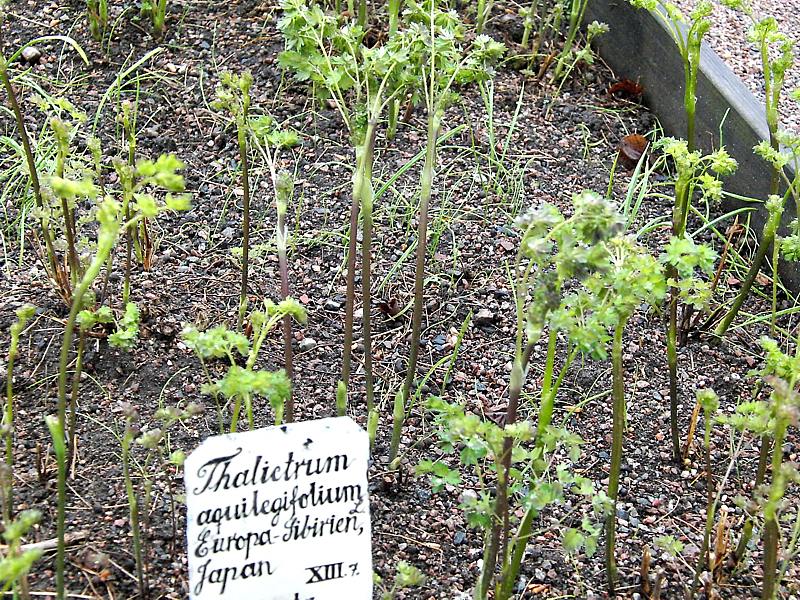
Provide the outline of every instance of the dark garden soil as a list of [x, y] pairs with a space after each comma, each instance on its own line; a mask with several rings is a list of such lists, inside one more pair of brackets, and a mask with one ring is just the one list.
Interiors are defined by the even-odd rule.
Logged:
[[[219, 70], [253, 71], [253, 104], [301, 133], [301, 145], [283, 155], [283, 166], [296, 171], [299, 181], [290, 215], [293, 239], [290, 260], [292, 294], [308, 308], [308, 324], [296, 326], [294, 395], [300, 420], [332, 416], [341, 355], [344, 302], [343, 265], [352, 158], [337, 111], [309, 100], [306, 90], [285, 78], [275, 63], [282, 44], [272, 3], [257, 0], [172, 2], [164, 42], [153, 40], [146, 25], [112, 5], [113, 38], [102, 46], [90, 39], [82, 1], [11, 1], [4, 37], [6, 51], [38, 36], [57, 33], [73, 36], [89, 54], [90, 67], [58, 42], [43, 44], [41, 61], [27, 75], [50, 93], [67, 97], [93, 119], [101, 99], [119, 72], [156, 47], [162, 50], [139, 69], [139, 154], [145, 158], [172, 151], [186, 163], [187, 188], [194, 195], [192, 211], [159, 218], [159, 244], [153, 269], [135, 273], [132, 296], [142, 310], [140, 340], [132, 352], [115, 351], [101, 338], [92, 339], [85, 360], [78, 419], [79, 446], [68, 494], [68, 532], [79, 538], [68, 550], [67, 586], [75, 598], [123, 598], [135, 596], [135, 572], [118, 437], [124, 425], [117, 405], [124, 400], [138, 407], [144, 427], [161, 404], [206, 403], [207, 414], [172, 431], [169, 445], [190, 451], [204, 438], [217, 432], [214, 404], [200, 393], [203, 376], [198, 361], [179, 338], [183, 324], [235, 323], [239, 278], [235, 247], [240, 244], [241, 214], [235, 133], [210, 106]], [[643, 106], [607, 94], [613, 75], [599, 62], [573, 76], [555, 101], [548, 79], [504, 68], [495, 79], [494, 123], [499, 146], [512, 131], [503, 174], [487, 162], [489, 134], [485, 109], [477, 89], [463, 90], [462, 101], [447, 114], [445, 131], [466, 126], [444, 143], [434, 189], [434, 250], [426, 283], [426, 318], [419, 375], [453, 351], [458, 331], [470, 312], [473, 316], [444, 395], [494, 419], [506, 409], [515, 315], [505, 266], [518, 247], [512, 218], [521, 209], [547, 201], [569, 211], [571, 195], [585, 188], [605, 192], [617, 145], [624, 134], [651, 132], [656, 122]], [[690, 581], [705, 519], [705, 477], [698, 453], [680, 467], [670, 461], [667, 376], [662, 315], [639, 312], [629, 321], [624, 359], [629, 410], [620, 500], [618, 553], [623, 597], [639, 597], [639, 567], [644, 546], [653, 551], [653, 568], [665, 569], [665, 597], [679, 597], [680, 586]], [[415, 408], [402, 438], [403, 465], [397, 473], [386, 469], [393, 397], [405, 374], [411, 311], [392, 319], [375, 303], [374, 364], [383, 411], [370, 475], [374, 570], [390, 583], [398, 560], [407, 560], [427, 574], [425, 586], [399, 593], [402, 598], [468, 598], [478, 572], [483, 539], [465, 524], [456, 488], [433, 494], [427, 480], [413, 477], [413, 468], [422, 458], [452, 460], [438, 451], [430, 418]], [[55, 537], [55, 464], [43, 416], [55, 412], [58, 355], [67, 310], [46, 279], [29, 242], [21, 262], [13, 228], [6, 233], [0, 287], [0, 347], [5, 348], [15, 309], [30, 301], [39, 311], [24, 335], [14, 378], [17, 410], [15, 486], [17, 509], [38, 508], [44, 516], [27, 543]], [[524, 562], [520, 598], [594, 598], [606, 596], [602, 555], [567, 557], [561, 549], [561, 530], [579, 520], [586, 507], [566, 505], [542, 515]], [[681, 423], [686, 432], [697, 388], [714, 387], [726, 412], [754, 392], [748, 372], [760, 363], [757, 340], [767, 329], [755, 325], [733, 331], [723, 344], [696, 335], [680, 350]], [[414, 241], [419, 166], [417, 162], [377, 200], [373, 282], [375, 299], [404, 306], [412, 301], [413, 261], [403, 255]], [[558, 399], [558, 417], [586, 441], [576, 469], [602, 486], [607, 478], [611, 436], [610, 363], [585, 360], [571, 367]], [[187, 598], [184, 510], [178, 507], [175, 537], [165, 477], [158, 474], [146, 523], [149, 578], [153, 598]], [[278, 296], [277, 261], [272, 243], [275, 218], [267, 170], [256, 161], [251, 306]], [[425, 147], [425, 115], [417, 111], [392, 144], [380, 137], [376, 167], [376, 188]], [[757, 451], [747, 447], [730, 477], [723, 503], [736, 539], [743, 519], [732, 498], [750, 491]], [[748, 598], [760, 595], [760, 552], [756, 547], [743, 568], [714, 589], [722, 598]], [[120, 153], [113, 99], [102, 108], [97, 129], [108, 163]], [[734, 436], [720, 425], [713, 439], [712, 459], [719, 478], [727, 471]], [[29, 580], [33, 591], [54, 591], [52, 552], [36, 564]], [[671, 534], [687, 544], [683, 555], [674, 559], [654, 547], [655, 538]], [[261, 368], [281, 368], [281, 341], [278, 332], [269, 340]], [[536, 347], [526, 390], [533, 395], [543, 367], [545, 347]], [[640, 223], [670, 212], [667, 200], [647, 200]], [[27, 90], [21, 98], [32, 133], [43, 121]], [[800, 593], [800, 566], [786, 573], [784, 597]], [[352, 393], [349, 414], [365, 425], [362, 390]], [[5, 197], [6, 220], [18, 217], [19, 197]], [[613, 195], [621, 200], [629, 175], [618, 170]], [[438, 369], [422, 393], [437, 393], [445, 370]], [[798, 459], [796, 428], [785, 447], [788, 460]], [[272, 422], [268, 407], [256, 407], [259, 424]], [[663, 229], [648, 237], [654, 248], [669, 234]], [[2, 116], [3, 133], [16, 138], [10, 119]], [[113, 272], [110, 279], [117, 298], [122, 273]], [[745, 311], [755, 314], [765, 309], [751, 301]], [[135, 86], [125, 85], [123, 97], [134, 98]], [[514, 36], [514, 23], [496, 36]], [[513, 131], [510, 126], [520, 99], [522, 103]], [[796, 322], [779, 321], [791, 331]]]

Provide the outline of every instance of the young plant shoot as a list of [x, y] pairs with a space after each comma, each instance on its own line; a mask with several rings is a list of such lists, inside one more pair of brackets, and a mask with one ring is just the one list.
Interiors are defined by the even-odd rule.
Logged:
[[[285, 49], [279, 56], [280, 65], [294, 73], [296, 80], [310, 83], [315, 93], [321, 98], [330, 100], [335, 106], [348, 132], [355, 151], [356, 164], [353, 178], [347, 258], [347, 286], [341, 383], [346, 387], [350, 384], [355, 301], [356, 252], [359, 211], [362, 218], [362, 292], [364, 363], [367, 408], [369, 413], [374, 413], [374, 382], [372, 368], [371, 329], [371, 255], [374, 193], [372, 181], [376, 138], [380, 121], [389, 103], [405, 93], [408, 82], [406, 71], [410, 58], [406, 36], [394, 35], [385, 45], [369, 47], [364, 43], [365, 30], [360, 24], [348, 23], [340, 27], [337, 16], [326, 14], [318, 5], [308, 6], [304, 0], [284, 0], [281, 4], [283, 15], [278, 24], [285, 41]], [[337, 410], [341, 410], [341, 386], [337, 386]]]
[[[701, 0], [697, 3], [687, 19], [675, 4], [661, 0], [628, 0], [634, 7], [648, 10], [664, 24], [678, 47], [683, 62], [684, 78], [684, 109], [686, 117], [686, 139], [689, 151], [694, 152], [696, 144], [696, 92], [697, 80], [700, 68], [700, 54], [703, 38], [711, 27], [710, 17], [713, 11], [712, 3], [707, 0]], [[678, 235], [674, 227], [672, 235]]]
[[[522, 232], [519, 252], [512, 271], [515, 277], [514, 288], [517, 322], [514, 354], [509, 387], [509, 401], [505, 419], [505, 436], [500, 447], [496, 449], [497, 482], [495, 499], [487, 499], [491, 506], [482, 572], [477, 585], [475, 597], [483, 600], [492, 589], [496, 566], [500, 563], [500, 578], [495, 588], [503, 599], [511, 596], [537, 510], [528, 510], [513, 539], [509, 532], [510, 496], [515, 489], [512, 485], [515, 438], [510, 432], [515, 430], [519, 405], [532, 352], [545, 327], [549, 327], [548, 356], [539, 397], [539, 422], [535, 432], [534, 458], [547, 464], [546, 452], [552, 452], [555, 441], [573, 438], [565, 432], [561, 435], [551, 424], [554, 399], [569, 364], [579, 351], [598, 358], [606, 358], [608, 317], [616, 313], [597, 309], [606, 297], [615, 298], [611, 292], [599, 299], [595, 293], [599, 291], [598, 275], [613, 267], [612, 241], [621, 229], [622, 219], [615, 206], [593, 192], [584, 192], [573, 197], [574, 214], [566, 220], [555, 207], [546, 204], [528, 211], [516, 221]], [[564, 365], [555, 378], [555, 349], [559, 330], [564, 332], [572, 347]], [[579, 291], [569, 291], [575, 286], [564, 287], [573, 280], [584, 284]], [[570, 542], [580, 540], [573, 531]], [[539, 472], [547, 470], [539, 464]]]
[[248, 285], [250, 234], [250, 188], [248, 146], [248, 132], [250, 101], [250, 91], [253, 81], [252, 75], [248, 70], [240, 75], [228, 72], [220, 73], [220, 83], [215, 90], [217, 98], [211, 105], [216, 109], [225, 112], [233, 121], [236, 128], [241, 174], [242, 196], [242, 266], [240, 292], [237, 322], [237, 328], [241, 329], [243, 325], [248, 302]]
[[712, 389], [705, 388], [697, 391], [697, 401], [703, 411], [704, 425], [704, 443], [707, 499], [706, 508], [706, 521], [701, 548], [699, 553], [693, 582], [691, 588], [689, 598], [693, 598], [698, 586], [702, 572], [711, 564], [708, 556], [716, 509], [716, 498], [714, 480], [711, 459], [711, 432], [714, 418], [719, 406], [719, 399], [717, 395]]
[[394, 409], [392, 442], [389, 457], [390, 464], [397, 458], [401, 427], [408, 411], [412, 388], [415, 378], [423, 316], [425, 266], [428, 249], [427, 235], [429, 210], [437, 161], [436, 150], [445, 110], [457, 97], [452, 88], [456, 84], [485, 81], [493, 75], [492, 67], [504, 54], [506, 46], [483, 35], [477, 37], [467, 52], [462, 49], [462, 28], [452, 13], [440, 11], [436, 8], [436, 2], [429, 2], [429, 13], [407, 11], [406, 16], [411, 25], [399, 35], [406, 36], [411, 59], [415, 61], [416, 76], [422, 83], [428, 119], [425, 160], [421, 175], [415, 271], [414, 298], [411, 339], [406, 377], [402, 389], [402, 410]]
[[100, 41], [102, 38], [108, 23], [108, 0], [86, 0], [88, 18], [91, 36], [97, 41]]
[[[793, 252], [791, 243], [782, 243], [777, 236], [786, 203], [791, 199], [797, 204], [800, 199], [800, 173], [797, 169], [800, 165], [800, 136], [785, 132], [778, 132], [775, 137], [777, 143], [783, 146], [787, 151], [775, 150], [769, 142], [763, 141], [755, 147], [755, 152], [771, 164], [775, 173], [779, 173], [783, 184], [787, 187], [782, 195], [770, 195], [764, 205], [767, 215], [756, 251], [738, 294], [715, 330], [715, 335], [723, 336], [732, 324], [754, 284], [770, 248], [774, 248], [776, 259], [773, 263], [773, 309], [772, 320], [774, 324], [777, 299], [776, 292], [777, 274], [777, 255], [782, 251], [787, 260], [796, 260], [797, 253]], [[784, 169], [788, 163], [794, 167], [794, 178], [789, 180]]]
[[[740, 403], [733, 415], [719, 419], [741, 432], [748, 432], [759, 441], [761, 450], [752, 498], [748, 501], [742, 498], [737, 499], [737, 504], [746, 510], [746, 519], [741, 538], [733, 556], [736, 565], [743, 560], [753, 533], [754, 522], [759, 514], [763, 519], [764, 571], [762, 599], [769, 600], [775, 599], [782, 570], [778, 568], [781, 514], [788, 507], [784, 500], [784, 495], [791, 482], [800, 483], [800, 474], [794, 464], [784, 461], [784, 447], [789, 426], [797, 424], [800, 411], [800, 395], [796, 392], [800, 368], [800, 351], [796, 350], [794, 355], [784, 353], [776, 340], [763, 336], [759, 342], [764, 352], [764, 364], [757, 373], [762, 381], [773, 389], [768, 400], [756, 400]], [[767, 480], [767, 466], [771, 471], [771, 481]]]
[[606, 319], [606, 327], [613, 329], [612, 356], [612, 395], [613, 399], [612, 434], [612, 447], [608, 489], [607, 495], [613, 503], [613, 508], [606, 517], [606, 568], [610, 595], [615, 595], [617, 572], [615, 553], [616, 508], [619, 486], [626, 418], [626, 407], [624, 387], [623, 348], [624, 329], [630, 316], [642, 304], [653, 306], [661, 302], [666, 292], [666, 283], [661, 265], [632, 237], [617, 236], [608, 241], [605, 246], [610, 254], [610, 267], [601, 271], [584, 283], [597, 301], [596, 306], [601, 319]]
[[19, 354], [19, 340], [22, 333], [25, 329], [29, 320], [35, 315], [36, 308], [30, 305], [26, 305], [16, 310], [16, 319], [10, 328], [10, 335], [11, 339], [7, 357], [6, 394], [2, 423], [4, 428], [3, 435], [5, 439], [5, 462], [7, 473], [2, 478], [2, 514], [5, 522], [10, 523], [13, 517], [13, 474], [14, 456], [13, 452], [14, 430], [13, 374], [14, 362]]
[[[719, 177], [729, 175], [735, 171], [737, 164], [723, 148], [704, 156], [698, 151], [692, 151], [687, 141], [670, 138], [662, 138], [653, 146], [663, 149], [664, 153], [674, 161], [676, 172], [674, 182], [673, 236], [668, 245], [663, 260], [667, 268], [667, 280], [670, 287], [668, 306], [667, 351], [670, 397], [670, 419], [673, 456], [676, 461], [681, 461], [680, 438], [678, 423], [678, 377], [679, 303], [683, 301], [686, 311], [698, 310], [704, 308], [710, 298], [710, 286], [706, 281], [695, 276], [695, 267], [710, 275], [717, 253], [710, 247], [695, 243], [687, 234], [686, 230], [692, 199], [698, 190], [708, 201], [717, 201], [721, 198], [722, 186]], [[689, 322], [686, 317], [681, 322]]]
[[[268, 115], [264, 115], [250, 121], [250, 128], [262, 153], [269, 172], [275, 197], [277, 218], [275, 235], [279, 266], [281, 300], [287, 300], [290, 296], [288, 259], [287, 255], [289, 234], [286, 220], [288, 207], [294, 192], [294, 179], [292, 174], [285, 170], [278, 171], [278, 153], [280, 149], [295, 146], [298, 142], [298, 134], [291, 130], [284, 130], [277, 127], [273, 118]], [[292, 380], [293, 370], [291, 315], [286, 314], [283, 319], [284, 359], [284, 369], [288, 378]], [[285, 417], [287, 422], [294, 422], [294, 401], [291, 392], [285, 406]]]
[[[185, 327], [182, 336], [184, 341], [196, 354], [203, 365], [208, 381], [203, 387], [203, 393], [211, 395], [219, 402], [220, 396], [233, 403], [230, 432], [237, 432], [242, 406], [246, 411], [249, 428], [255, 430], [255, 421], [252, 401], [254, 396], [266, 397], [273, 412], [275, 425], [280, 425], [284, 418], [285, 404], [290, 395], [290, 382], [284, 370], [272, 372], [258, 370], [254, 367], [267, 334], [288, 315], [299, 322], [305, 322], [306, 314], [301, 305], [289, 297], [276, 305], [267, 299], [264, 304], [264, 310], [251, 312], [249, 319], [253, 327], [252, 347], [248, 338], [223, 326], [217, 326], [202, 333], [189, 324]], [[213, 358], [228, 358], [230, 365], [222, 379], [214, 381], [207, 368], [206, 361]], [[238, 366], [234, 352], [244, 357], [247, 361], [244, 367]], [[218, 408], [220, 432], [223, 428], [222, 409]]]

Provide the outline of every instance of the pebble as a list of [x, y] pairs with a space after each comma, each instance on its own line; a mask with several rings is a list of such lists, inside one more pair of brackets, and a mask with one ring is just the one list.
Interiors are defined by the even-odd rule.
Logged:
[[341, 308], [342, 304], [334, 299], [330, 298], [325, 301], [324, 306], [324, 310], [329, 311], [337, 311]]
[[486, 325], [491, 324], [495, 321], [495, 316], [490, 309], [485, 308], [478, 311], [475, 315], [473, 319], [476, 325]]
[[307, 337], [299, 342], [299, 348], [301, 352], [306, 352], [314, 349], [317, 345], [317, 341], [313, 338]]
[[33, 46], [29, 46], [22, 51], [21, 57], [24, 62], [31, 66], [37, 64], [41, 61], [42, 55], [41, 51], [37, 48]]

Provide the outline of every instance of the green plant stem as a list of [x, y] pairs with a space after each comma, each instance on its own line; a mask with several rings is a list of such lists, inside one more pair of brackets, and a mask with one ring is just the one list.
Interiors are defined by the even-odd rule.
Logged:
[[780, 243], [773, 242], [772, 263], [772, 297], [770, 321], [770, 337], [776, 338], [778, 289], [779, 277], [778, 267], [780, 251]]
[[[398, 98], [394, 97], [390, 100], [387, 108], [388, 120], [386, 135], [387, 139], [391, 140], [395, 138], [398, 121], [400, 104]], [[393, 38], [398, 30], [399, 18], [402, 6], [402, 0], [388, 0], [388, 16], [389, 22], [388, 37], [390, 41]]]
[[64, 230], [67, 248], [67, 258], [70, 270], [70, 284], [74, 285], [79, 272], [79, 268], [76, 249], [75, 248], [75, 238], [74, 225], [71, 218], [72, 213], [69, 209], [66, 198], [60, 198], [60, 202], [64, 221]]
[[764, 227], [762, 236], [755, 255], [739, 292], [730, 308], [715, 330], [716, 335], [721, 336], [725, 334], [737, 315], [741, 307], [746, 299], [759, 272], [770, 245], [775, 241], [776, 232], [780, 222], [781, 215], [781, 211], [775, 211], [769, 215]]
[[567, 37], [563, 48], [558, 60], [554, 73], [554, 77], [558, 80], [562, 74], [567, 58], [570, 54], [576, 38], [579, 26], [581, 24], [588, 0], [571, 0], [569, 27], [568, 28]]
[[[754, 489], [756, 489], [764, 483], [767, 465], [769, 464], [769, 458], [771, 446], [769, 435], [762, 435], [760, 438], [759, 458], [756, 475], [754, 483]], [[734, 555], [734, 565], [738, 565], [744, 557], [748, 545], [751, 540], [754, 526], [752, 517], [748, 516], [744, 526], [742, 534], [736, 548]]]
[[79, 394], [81, 374], [82, 374], [86, 333], [81, 329], [79, 333], [75, 371], [73, 375], [70, 400], [69, 405], [69, 418], [67, 442], [68, 446], [67, 460], [68, 466], [72, 464], [75, 456], [76, 444], [77, 399]]
[[[79, 262], [75, 244], [75, 229], [74, 212], [69, 206], [68, 200], [63, 197], [59, 198], [64, 226], [67, 250], [67, 259], [69, 267], [69, 277], [70, 285], [74, 286], [79, 275]], [[65, 148], [65, 144], [59, 143], [56, 158], [56, 167], [55, 172], [57, 177], [63, 178], [65, 173], [65, 168], [66, 154], [69, 148]]]
[[[7, 429], [5, 436], [5, 461], [8, 472], [3, 479], [3, 518], [6, 523], [10, 523], [13, 515], [13, 473], [14, 455], [13, 451], [14, 421], [13, 394], [13, 369], [15, 357], [15, 352], [11, 351], [8, 356], [6, 390], [6, 402], [3, 423]], [[12, 347], [16, 345], [12, 339]]]
[[762, 594], [762, 600], [773, 600], [776, 596], [775, 590], [779, 533], [779, 525], [775, 518], [765, 519], [763, 536], [764, 552], [763, 564], [764, 572]]
[[389, 29], [388, 31], [390, 40], [398, 30], [399, 18], [402, 6], [402, 0], [388, 0], [388, 9]]
[[[667, 339], [667, 355], [670, 397], [670, 423], [673, 458], [678, 464], [681, 460], [680, 437], [678, 418], [678, 363], [677, 348], [679, 289], [674, 285], [669, 288]], [[691, 176], [687, 174], [680, 174], [675, 184], [675, 204], [673, 210], [672, 233], [674, 237], [681, 238], [685, 235], [687, 219], [691, 200]], [[676, 266], [668, 264], [666, 270], [667, 280], [678, 282], [679, 276]]]
[[685, 88], [685, 95], [684, 99], [685, 111], [687, 119], [687, 145], [689, 152], [694, 152], [696, 144], [695, 138], [696, 118], [696, 108], [695, 85], [689, 85], [688, 82]]
[[707, 496], [706, 521], [701, 548], [698, 557], [693, 580], [689, 594], [689, 600], [694, 598], [700, 580], [700, 576], [708, 564], [710, 566], [708, 559], [709, 548], [713, 527], [716, 509], [716, 497], [714, 493], [714, 485], [713, 474], [711, 466], [710, 443], [710, 439], [712, 419], [712, 415], [707, 410], [704, 416], [704, 424], [705, 428], [704, 439]]
[[510, 559], [504, 567], [501, 576], [501, 584], [497, 596], [497, 600], [508, 600], [514, 593], [514, 585], [518, 579], [522, 559], [529, 540], [534, 520], [535, 511], [528, 509], [519, 526], [517, 534], [514, 541]]
[[[776, 580], [778, 557], [778, 549], [780, 534], [776, 503], [773, 499], [774, 494], [771, 490], [764, 511], [764, 523], [763, 544], [764, 548], [762, 600], [773, 600], [776, 596]], [[787, 428], [787, 418], [780, 414], [776, 419], [771, 463], [773, 480], [772, 486], [776, 485], [776, 479], [780, 477], [779, 473], [783, 457], [783, 444]], [[782, 492], [778, 499], [783, 496]]]
[[[677, 326], [678, 290], [671, 286], [668, 303], [667, 355], [669, 380], [670, 402], [670, 423], [673, 458], [677, 462], [681, 461], [680, 438], [678, 419], [678, 392], [677, 369], [678, 364], [677, 349]], [[677, 269], [672, 265], [667, 265], [667, 278], [677, 281]]]
[[134, 555], [136, 564], [137, 580], [140, 596], [145, 597], [146, 593], [140, 529], [138, 500], [134, 489], [130, 471], [130, 445], [134, 439], [130, 432], [126, 432], [123, 437], [122, 444], [122, 464], [126, 493], [129, 506], [129, 512], [134, 549]]
[[367, 6], [367, 0], [359, 0], [358, 11], [358, 23], [362, 28], [366, 28], [368, 19]]
[[[126, 257], [123, 290], [122, 301], [122, 305], [125, 306], [129, 303], [131, 284], [132, 262], [133, 258], [132, 255], [133, 245], [130, 227], [126, 227], [125, 232]], [[126, 221], [130, 221], [130, 208], [129, 206], [130, 198], [124, 200], [123, 214]]]
[[157, 3], [154, 9], [153, 16], [153, 21], [154, 33], [156, 37], [160, 37], [163, 33], [166, 12], [167, 0], [157, 0]]
[[[45, 210], [36, 163], [22, 113], [14, 90], [7, 72], [7, 64], [5, 56], [0, 53], [0, 78], [6, 91], [8, 100], [15, 118], [17, 129], [21, 139], [26, 159], [30, 179], [36, 205], [39, 210]], [[40, 223], [45, 244], [51, 275], [61, 289], [65, 298], [69, 298], [70, 292], [68, 285], [61, 274], [53, 245], [52, 234], [46, 221], [42, 216]]]
[[66, 458], [66, 450], [64, 440], [64, 429], [60, 424], [58, 418], [47, 417], [46, 421], [53, 441], [53, 447], [57, 464], [57, 508], [56, 525], [57, 529], [56, 542], [55, 579], [57, 600], [65, 600], [65, 556], [66, 552], [65, 529], [66, 483], [66, 473], [67, 469]]
[[615, 328], [612, 349], [613, 405], [612, 448], [608, 489], [608, 496], [612, 502], [612, 509], [606, 520], [606, 547], [605, 558], [609, 593], [613, 598], [618, 574], [615, 556], [615, 542], [616, 506], [619, 488], [620, 470], [622, 457], [625, 420], [624, 376], [622, 358], [622, 345], [625, 321], [621, 320]]
[[[497, 479], [497, 488], [493, 513], [492, 526], [485, 552], [482, 570], [476, 589], [476, 600], [484, 600], [488, 594], [494, 575], [502, 539], [507, 543], [508, 529], [508, 488], [511, 466], [513, 443], [512, 437], [508, 436], [504, 438], [502, 453], [498, 460]], [[523, 353], [518, 349], [512, 368], [509, 389], [509, 401], [506, 414], [505, 424], [510, 425], [516, 422], [520, 398], [531, 353], [533, 348], [533, 344], [527, 344]]]
[[[58, 386], [57, 418], [60, 435], [64, 436], [65, 428], [67, 399], [66, 395], [67, 373], [69, 358], [77, 316], [82, 307], [84, 298], [93, 282], [96, 278], [114, 246], [117, 238], [116, 230], [110, 243], [102, 243], [98, 242], [97, 253], [78, 284], [73, 295], [71, 308], [66, 324], [60, 352]], [[58, 491], [57, 524], [58, 549], [57, 556], [56, 586], [59, 591], [58, 599], [62, 600], [64, 596], [64, 550], [66, 485], [66, 469], [59, 469], [57, 487]]]
[[397, 457], [401, 438], [403, 424], [405, 417], [405, 403], [402, 390], [395, 395], [393, 406], [393, 425], [390, 446], [389, 462], [390, 468], [394, 468], [394, 463]]
[[250, 200], [249, 167], [247, 149], [246, 128], [247, 110], [245, 106], [243, 118], [237, 120], [237, 135], [241, 168], [241, 178], [243, 193], [242, 249], [242, 270], [240, 296], [237, 324], [237, 328], [241, 330], [248, 302], [247, 294], [248, 286], [249, 253], [250, 233]]
[[362, 244], [362, 299], [363, 313], [362, 318], [364, 354], [365, 385], [367, 410], [370, 414], [374, 409], [374, 379], [372, 366], [371, 321], [371, 255], [373, 228], [373, 218], [374, 192], [372, 184], [372, 174], [377, 121], [371, 119], [367, 127], [367, 142], [364, 148], [364, 154], [361, 158], [362, 166], [361, 187], [359, 200], [362, 208], [363, 229]]
[[[350, 383], [355, 301], [355, 283], [358, 219], [361, 208], [361, 196], [367, 185], [364, 158], [373, 154], [376, 133], [375, 122], [371, 121], [368, 125], [364, 143], [356, 148], [356, 170], [353, 181], [348, 245], [346, 295], [342, 369], [342, 380], [346, 390]], [[364, 301], [365, 306], [364, 313], [368, 310], [366, 297]]]
[[[411, 397], [411, 391], [415, 377], [419, 351], [419, 344], [421, 335], [424, 304], [424, 285], [427, 248], [427, 235], [429, 206], [432, 195], [432, 187], [436, 161], [436, 146], [441, 124], [441, 112], [437, 111], [429, 117], [425, 161], [421, 174], [420, 189], [420, 205], [419, 209], [415, 271], [414, 300], [412, 322], [412, 329], [407, 370], [402, 392], [403, 403], [406, 408]], [[391, 463], [397, 455], [398, 447], [394, 445], [395, 438], [399, 442], [399, 432], [393, 431], [392, 444], [389, 457]], [[398, 428], [397, 421], [394, 428]], [[402, 421], [398, 424], [402, 428]]]
[[492, 0], [478, 0], [476, 11], [476, 23], [475, 30], [476, 34], [481, 34], [485, 26], [488, 16], [491, 11], [493, 2]]
[[[278, 220], [279, 236], [284, 237], [284, 242], [278, 244], [278, 251], [279, 267], [281, 283], [281, 296], [282, 300], [286, 300], [290, 296], [289, 283], [288, 264], [285, 237], [286, 226], [285, 221], [286, 217], [285, 210], [278, 212]], [[287, 314], [283, 317], [282, 322], [284, 345], [284, 368], [289, 379], [293, 378], [292, 326], [291, 323], [291, 316]], [[285, 416], [287, 422], [294, 422], [294, 398], [291, 391], [286, 403]]]
[[548, 335], [548, 342], [541, 394], [541, 400], [537, 425], [537, 440], [540, 439], [544, 432], [551, 423], [554, 406], [553, 402], [554, 398], [551, 398], [550, 391], [558, 338], [557, 331], [555, 328], [551, 328]]

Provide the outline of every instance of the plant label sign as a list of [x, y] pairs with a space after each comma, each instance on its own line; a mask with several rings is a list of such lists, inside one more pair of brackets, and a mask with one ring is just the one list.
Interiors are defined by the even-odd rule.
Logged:
[[371, 600], [373, 580], [367, 475], [369, 448], [368, 434], [347, 416], [297, 423], [208, 438], [185, 461], [190, 598], [199, 600], [209, 598], [233, 598], [241, 600]]

